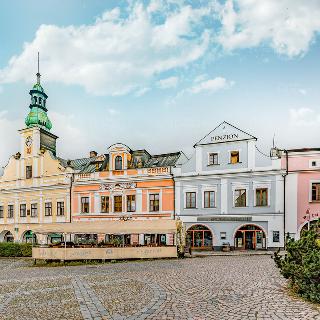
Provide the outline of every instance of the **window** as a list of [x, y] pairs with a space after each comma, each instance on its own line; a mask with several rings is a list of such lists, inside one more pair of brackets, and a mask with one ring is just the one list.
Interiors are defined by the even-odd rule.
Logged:
[[20, 217], [26, 217], [26, 204], [20, 204]]
[[159, 211], [159, 194], [150, 194], [149, 197], [150, 211], [153, 212]]
[[31, 217], [36, 217], [38, 216], [37, 211], [37, 203], [32, 203], [31, 206]]
[[114, 196], [114, 212], [122, 212], [122, 196]]
[[101, 196], [101, 212], [104, 213], [108, 213], [109, 211], [109, 197], [107, 196]]
[[57, 216], [64, 216], [64, 202], [57, 202]]
[[135, 212], [136, 208], [135, 197], [135, 195], [127, 195], [127, 212]]
[[120, 156], [116, 156], [115, 161], [115, 170], [122, 170], [122, 157]]
[[220, 232], [220, 239], [222, 240], [226, 240], [227, 236], [226, 232]]
[[89, 197], [81, 197], [81, 213], [89, 213]]
[[186, 192], [186, 208], [196, 208], [196, 192]]
[[8, 205], [8, 218], [13, 218], [14, 214], [14, 206], [12, 205]]
[[209, 165], [216, 165], [220, 164], [218, 162], [218, 153], [210, 153], [209, 156]]
[[280, 242], [280, 231], [273, 231], [273, 242]]
[[235, 164], [240, 162], [239, 155], [239, 151], [231, 151], [230, 154], [230, 162], [231, 164]]
[[4, 216], [4, 207], [2, 206], [0, 206], [0, 218], [3, 218]]
[[235, 201], [234, 203], [235, 207], [246, 207], [246, 189], [238, 189], [234, 191]]
[[31, 179], [32, 177], [32, 166], [26, 166], [26, 179]]
[[312, 201], [320, 201], [320, 183], [312, 183]]
[[213, 191], [205, 191], [204, 194], [204, 207], [207, 208], [214, 208], [215, 206], [215, 192]]
[[256, 206], [268, 206], [268, 189], [266, 188], [258, 188], [260, 189], [256, 189]]
[[52, 202], [46, 202], [45, 205], [45, 216], [52, 216]]

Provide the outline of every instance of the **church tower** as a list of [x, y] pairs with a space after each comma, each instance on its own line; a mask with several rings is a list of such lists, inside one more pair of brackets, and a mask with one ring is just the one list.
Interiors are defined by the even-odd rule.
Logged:
[[56, 140], [58, 137], [51, 133], [52, 124], [47, 114], [48, 110], [46, 106], [47, 100], [48, 97], [40, 83], [39, 60], [39, 52], [38, 55], [38, 63], [37, 82], [33, 86], [29, 93], [31, 97], [31, 102], [29, 106], [30, 110], [25, 120], [26, 127], [19, 131], [21, 136], [21, 158], [37, 157], [46, 150], [51, 151], [53, 155], [56, 155]]

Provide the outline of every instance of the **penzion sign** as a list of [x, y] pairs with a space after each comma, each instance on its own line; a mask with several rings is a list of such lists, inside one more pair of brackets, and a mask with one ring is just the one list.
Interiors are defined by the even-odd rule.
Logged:
[[234, 140], [239, 138], [239, 135], [235, 133], [233, 134], [229, 134], [219, 135], [211, 137], [211, 142], [221, 142], [230, 140]]

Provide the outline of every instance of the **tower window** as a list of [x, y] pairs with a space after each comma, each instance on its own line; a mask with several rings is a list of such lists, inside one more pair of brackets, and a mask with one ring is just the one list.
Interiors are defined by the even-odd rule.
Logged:
[[41, 106], [42, 99], [43, 98], [39, 97], [39, 103]]
[[122, 158], [121, 156], [117, 156], [115, 159], [115, 170], [122, 170]]
[[37, 104], [37, 98], [38, 97], [34, 96], [34, 103]]

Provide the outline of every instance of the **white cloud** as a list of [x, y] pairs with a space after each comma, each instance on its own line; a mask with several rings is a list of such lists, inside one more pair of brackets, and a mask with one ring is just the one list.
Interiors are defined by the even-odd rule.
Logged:
[[[198, 31], [195, 27], [208, 12], [207, 9], [196, 9], [186, 5], [179, 5], [175, 11], [163, 11], [161, 23], [153, 21], [152, 16], [147, 7], [138, 2], [132, 6], [132, 8], [127, 16], [121, 13], [119, 7], [106, 12], [91, 25], [61, 27], [53, 25], [40, 25], [32, 42], [25, 43], [21, 54], [12, 57], [6, 67], [0, 70], [0, 83], [9, 83], [21, 80], [28, 82], [34, 81], [34, 77], [29, 75], [35, 74], [37, 52], [40, 51], [41, 69], [44, 81], [53, 81], [82, 86], [89, 92], [98, 95], [123, 95], [148, 85], [154, 76], [173, 69], [186, 66], [203, 56], [209, 44], [209, 34], [207, 30]], [[151, 11], [156, 10], [155, 6]]]
[[203, 92], [215, 92], [220, 90], [229, 88], [229, 87], [233, 86], [234, 82], [233, 81], [229, 81], [222, 77], [215, 77], [217, 78], [207, 80], [200, 82], [199, 82], [191, 88], [189, 90], [190, 92], [195, 94]]
[[144, 95], [144, 94], [150, 90], [150, 89], [149, 87], [145, 87], [143, 88], [142, 88], [136, 91], [135, 94], [136, 97], [140, 97]]
[[291, 109], [289, 110], [290, 118], [290, 123], [294, 126], [304, 127], [308, 127], [318, 125], [320, 124], [320, 112], [316, 112], [314, 109], [308, 108], [300, 108], [296, 109]]
[[306, 89], [302, 89], [302, 88], [298, 90], [300, 94], [305, 95], [307, 95], [307, 90]]
[[266, 1], [256, 0], [228, 0], [225, 4], [220, 6], [220, 13], [222, 25], [222, 29], [218, 37], [218, 41], [226, 50], [233, 50], [239, 48], [246, 48], [255, 47], [264, 44], [270, 45], [276, 52], [292, 57], [303, 54], [307, 51], [315, 36], [320, 30], [320, 1], [316, 0], [310, 0], [306, 1], [302, 0], [270, 0]]
[[164, 89], [173, 88], [177, 86], [179, 79], [178, 77], [173, 76], [171, 77], [159, 80], [157, 84], [159, 88]]

